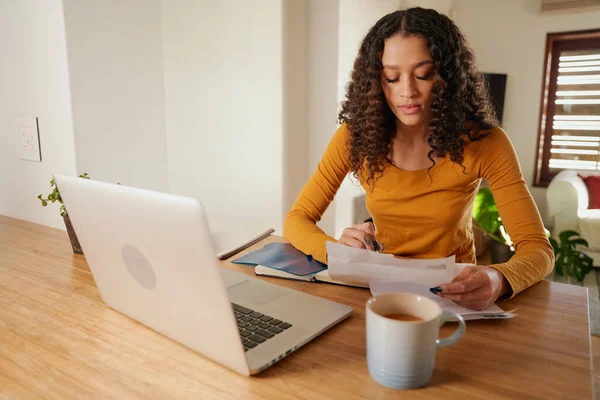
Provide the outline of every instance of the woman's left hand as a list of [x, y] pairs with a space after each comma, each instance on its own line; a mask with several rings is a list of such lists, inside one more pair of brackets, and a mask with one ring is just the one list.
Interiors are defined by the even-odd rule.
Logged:
[[509, 292], [510, 286], [505, 277], [496, 269], [485, 266], [477, 265], [479, 266], [467, 266], [453, 279], [451, 283], [440, 285], [441, 291], [440, 296], [453, 301], [465, 307], [477, 310], [482, 310], [492, 304], [501, 296]]

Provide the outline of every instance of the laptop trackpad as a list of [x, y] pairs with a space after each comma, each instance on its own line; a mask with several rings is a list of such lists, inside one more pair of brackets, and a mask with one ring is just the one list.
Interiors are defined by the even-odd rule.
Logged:
[[286, 294], [286, 291], [273, 284], [265, 284], [260, 282], [250, 281], [246, 281], [227, 289], [229, 295], [232, 300], [239, 299], [250, 302], [254, 304], [262, 306], [272, 302]]

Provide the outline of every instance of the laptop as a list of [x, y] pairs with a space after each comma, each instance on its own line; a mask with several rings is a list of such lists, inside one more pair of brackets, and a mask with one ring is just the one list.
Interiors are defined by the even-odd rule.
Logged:
[[203, 206], [192, 198], [87, 179], [56, 174], [55, 180], [103, 301], [112, 308], [154, 330], [245, 376], [261, 372], [349, 316], [352, 307], [273, 284], [220, 267]]

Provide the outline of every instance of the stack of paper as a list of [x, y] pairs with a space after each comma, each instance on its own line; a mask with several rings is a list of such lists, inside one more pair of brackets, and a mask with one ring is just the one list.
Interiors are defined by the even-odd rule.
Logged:
[[371, 292], [374, 296], [382, 293], [399, 292], [404, 292], [415, 293], [431, 299], [437, 302], [443, 310], [451, 311], [460, 314], [465, 320], [480, 319], [502, 319], [511, 318], [516, 315], [511, 312], [505, 311], [495, 304], [493, 304], [482, 311], [477, 311], [461, 306], [456, 303], [433, 294], [429, 290], [429, 286], [412, 283], [377, 282], [370, 282], [370, 288]]
[[395, 257], [390, 254], [382, 254], [372, 251], [347, 246], [332, 242], [327, 242], [328, 265], [330, 278], [335, 279], [369, 283], [375, 281], [398, 282], [413, 282], [433, 287], [441, 284], [450, 282], [457, 273], [454, 256], [437, 259], [404, 259]]
[[515, 317], [512, 312], [505, 312], [495, 304], [482, 311], [472, 310], [461, 306], [451, 301], [432, 294], [428, 289], [451, 281], [467, 264], [456, 264], [454, 256], [438, 259], [406, 259], [398, 258], [388, 254], [381, 254], [371, 251], [351, 247], [327, 241], [328, 264], [329, 274], [332, 279], [368, 283], [373, 295], [388, 292], [408, 292], [420, 294], [436, 301], [445, 310], [456, 312], [466, 319], [474, 319], [493, 318], [498, 319]]

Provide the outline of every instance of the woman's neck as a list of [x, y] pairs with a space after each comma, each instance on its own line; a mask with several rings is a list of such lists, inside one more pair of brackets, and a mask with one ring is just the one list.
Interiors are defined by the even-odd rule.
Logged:
[[[397, 126], [396, 134], [392, 140], [390, 148], [390, 153], [388, 157], [391, 163], [402, 170], [412, 171], [425, 169], [431, 167], [431, 160], [429, 156], [431, 149], [427, 141], [429, 134], [429, 124], [424, 124], [417, 126], [406, 126], [398, 123]], [[439, 157], [433, 156], [435, 162]]]
[[415, 126], [407, 126], [396, 120], [396, 133], [392, 141], [404, 147], [413, 148], [429, 147], [427, 140], [429, 136], [429, 124], [425, 123]]

